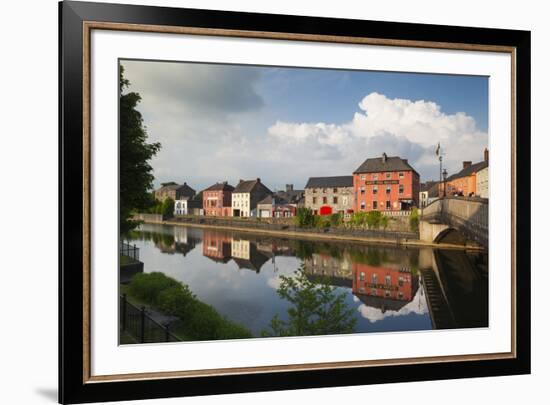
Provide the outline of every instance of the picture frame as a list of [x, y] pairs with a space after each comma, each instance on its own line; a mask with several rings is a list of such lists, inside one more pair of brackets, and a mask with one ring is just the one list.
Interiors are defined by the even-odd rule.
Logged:
[[[311, 388], [522, 374], [530, 373], [530, 86], [530, 32], [525, 31], [279, 15], [64, 1], [59, 4], [59, 67], [59, 151], [60, 213], [59, 234], [59, 403], [75, 403]], [[316, 44], [334, 44], [388, 47], [398, 49], [428, 49], [436, 51], [483, 52], [509, 55], [511, 62], [510, 93], [511, 136], [507, 138], [511, 145], [510, 167], [511, 187], [509, 219], [511, 223], [511, 245], [497, 247], [511, 257], [511, 291], [510, 304], [510, 352], [477, 353], [371, 360], [358, 359], [336, 362], [317, 362], [246, 367], [213, 368], [93, 375], [91, 364], [95, 343], [92, 331], [91, 290], [102, 288], [91, 280], [92, 262], [96, 260], [92, 246], [93, 214], [101, 221], [100, 214], [92, 212], [93, 191], [91, 169], [99, 155], [108, 153], [91, 147], [93, 90], [90, 82], [93, 56], [91, 35], [94, 30], [146, 34], [180, 35], [276, 41], [295, 41]]]

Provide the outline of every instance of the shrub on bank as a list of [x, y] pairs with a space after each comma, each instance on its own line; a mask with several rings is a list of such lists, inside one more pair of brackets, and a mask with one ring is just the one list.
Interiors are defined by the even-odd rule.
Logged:
[[159, 310], [169, 315], [176, 316], [182, 320], [182, 328], [186, 338], [190, 340], [209, 340], [226, 339], [247, 338], [252, 337], [252, 333], [242, 326], [223, 317], [213, 307], [198, 300], [188, 286], [159, 272], [143, 273], [134, 276], [129, 286], [129, 294]]
[[412, 232], [417, 232], [419, 228], [419, 218], [418, 209], [415, 207], [414, 207], [411, 212], [411, 213], [409, 220], [409, 224]]

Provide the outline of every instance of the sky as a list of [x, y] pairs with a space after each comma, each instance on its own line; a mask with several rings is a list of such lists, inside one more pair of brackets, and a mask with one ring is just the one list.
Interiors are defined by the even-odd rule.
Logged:
[[462, 161], [482, 161], [484, 148], [488, 146], [488, 77], [447, 75], [213, 64], [175, 62], [123, 60], [124, 76], [131, 82], [127, 91], [137, 91], [143, 99], [137, 108], [142, 114], [150, 142], [161, 142], [162, 149], [151, 161], [155, 177], [155, 187], [166, 181], [186, 182], [198, 191], [218, 182], [226, 181], [235, 186], [240, 179], [259, 179], [272, 190], [284, 189], [285, 184], [293, 184], [296, 189], [303, 188], [309, 177], [350, 175], [366, 159], [386, 154], [407, 159], [425, 181], [439, 178], [439, 161], [434, 152], [439, 142], [444, 152], [444, 166], [451, 175], [462, 168]]

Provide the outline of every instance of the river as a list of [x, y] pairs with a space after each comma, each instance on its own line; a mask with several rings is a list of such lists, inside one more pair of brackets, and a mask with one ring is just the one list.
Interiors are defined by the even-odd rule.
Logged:
[[316, 241], [213, 229], [178, 226], [143, 224], [133, 235], [129, 242], [138, 246], [145, 272], [162, 272], [188, 285], [197, 298], [213, 307], [227, 318], [246, 327], [257, 337], [268, 328], [275, 314], [285, 321], [290, 304], [277, 293], [282, 275], [291, 276], [302, 264], [309, 281], [327, 280], [340, 293], [344, 294], [347, 307], [353, 309], [356, 333], [484, 327], [488, 327], [488, 259], [486, 253], [455, 250], [374, 245], [353, 242], [331, 241]]

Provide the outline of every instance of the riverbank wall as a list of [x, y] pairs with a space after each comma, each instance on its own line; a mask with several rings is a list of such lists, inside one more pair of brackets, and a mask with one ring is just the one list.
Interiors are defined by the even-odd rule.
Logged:
[[[446, 244], [438, 244], [421, 241], [417, 232], [399, 232], [387, 230], [378, 230], [343, 228], [328, 228], [324, 229], [312, 228], [301, 228], [289, 223], [289, 221], [281, 222], [232, 218], [184, 216], [161, 221], [160, 223], [166, 225], [195, 227], [215, 229], [220, 229], [237, 232], [243, 232], [275, 236], [279, 237], [318, 240], [349, 241], [355, 242], [397, 246], [435, 247], [448, 249], [473, 250], [480, 250], [478, 246]], [[144, 220], [145, 223], [159, 224], [160, 222]]]

